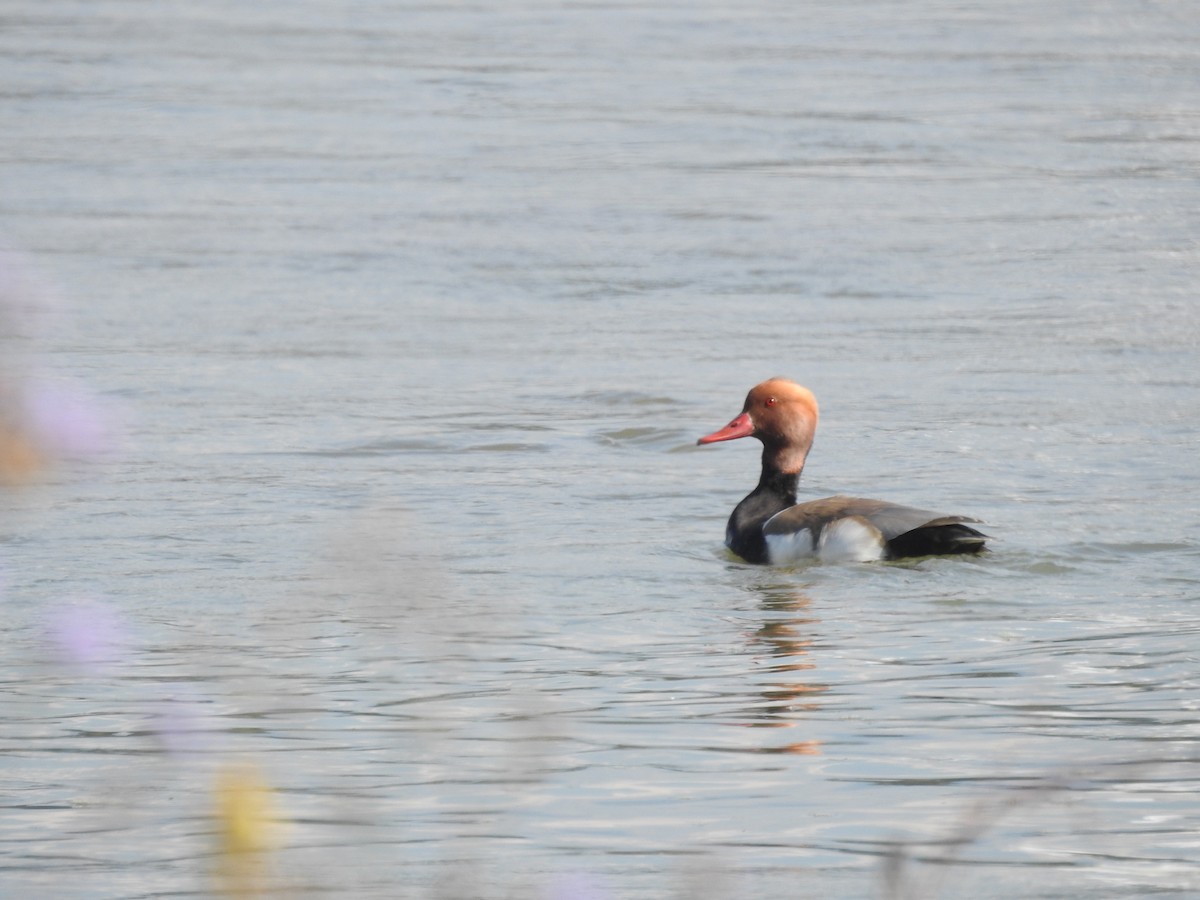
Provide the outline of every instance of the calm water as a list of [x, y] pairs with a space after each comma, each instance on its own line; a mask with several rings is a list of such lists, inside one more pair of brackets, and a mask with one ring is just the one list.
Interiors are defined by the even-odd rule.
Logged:
[[[1114, 897], [1200, 894], [1200, 519], [1196, 499], [1200, 372], [1196, 210], [1200, 208], [1200, 13], [1180, 2], [816, 3], [206, 3], [10, 2], [0, 14], [0, 232], [29, 259], [5, 259], [3, 379], [58, 386], [60, 399], [94, 391], [119, 447], [0, 498], [5, 652], [0, 660], [0, 894], [70, 898], [297, 896], [385, 898]], [[757, 446], [693, 444], [735, 414], [749, 385], [780, 373], [810, 385], [824, 409], [805, 489], [872, 495], [982, 517], [997, 540], [989, 558], [778, 570], [742, 566], [720, 547], [726, 515], [757, 478]], [[244, 840], [264, 851], [243, 865], [222, 801], [268, 807]]]

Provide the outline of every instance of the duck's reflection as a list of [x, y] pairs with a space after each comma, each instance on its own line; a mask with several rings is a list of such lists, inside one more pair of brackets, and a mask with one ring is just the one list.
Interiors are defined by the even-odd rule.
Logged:
[[[749, 719], [744, 726], [768, 728], [796, 728], [804, 720], [799, 714], [819, 708], [818, 695], [827, 690], [829, 686], [813, 680], [811, 676], [817, 667], [811, 656], [816, 626], [821, 621], [810, 613], [811, 598], [793, 584], [758, 585], [755, 589], [761, 595], [762, 625], [748, 635], [751, 658], [763, 664], [756, 668], [756, 672], [767, 676], [760, 684], [759, 694], [764, 700], [746, 711]], [[820, 753], [821, 740], [802, 740], [763, 748], [761, 752], [807, 754]]]

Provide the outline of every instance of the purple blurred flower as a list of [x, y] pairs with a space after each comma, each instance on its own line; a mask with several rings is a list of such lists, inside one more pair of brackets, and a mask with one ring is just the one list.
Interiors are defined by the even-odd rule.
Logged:
[[22, 413], [32, 436], [44, 450], [55, 456], [70, 459], [85, 459], [101, 455], [111, 450], [115, 442], [111, 414], [96, 396], [79, 387], [65, 384], [55, 384], [48, 381], [31, 381], [25, 387], [22, 401]]
[[555, 877], [545, 895], [546, 900], [612, 900], [612, 895], [601, 887], [592, 877], [582, 873], [574, 872]]
[[78, 600], [51, 610], [46, 619], [46, 634], [59, 661], [88, 669], [96, 669], [117, 660], [128, 642], [124, 625], [116, 611], [109, 604], [94, 600]]
[[201, 705], [194, 697], [171, 696], [164, 699], [157, 707], [154, 717], [153, 728], [164, 749], [169, 755], [179, 757], [195, 753], [201, 753], [210, 748], [212, 743], [210, 730], [205, 727]]

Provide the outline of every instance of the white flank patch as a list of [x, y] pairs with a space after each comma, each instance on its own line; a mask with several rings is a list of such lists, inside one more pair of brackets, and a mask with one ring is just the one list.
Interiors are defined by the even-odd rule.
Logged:
[[814, 542], [811, 533], [807, 528], [794, 532], [765, 535], [769, 562], [773, 565], [788, 565], [806, 559], [811, 559], [814, 555]]
[[839, 519], [829, 523], [821, 532], [817, 554], [822, 560], [835, 561], [870, 561], [882, 559], [884, 555], [884, 545], [881, 533], [872, 525], [858, 518], [851, 517]]

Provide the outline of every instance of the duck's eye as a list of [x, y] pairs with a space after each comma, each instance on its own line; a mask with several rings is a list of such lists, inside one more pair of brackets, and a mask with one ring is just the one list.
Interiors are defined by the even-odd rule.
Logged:
[[765, 400], [764, 405], [768, 407], [774, 407], [777, 403], [777, 399], [774, 397], [770, 397]]

